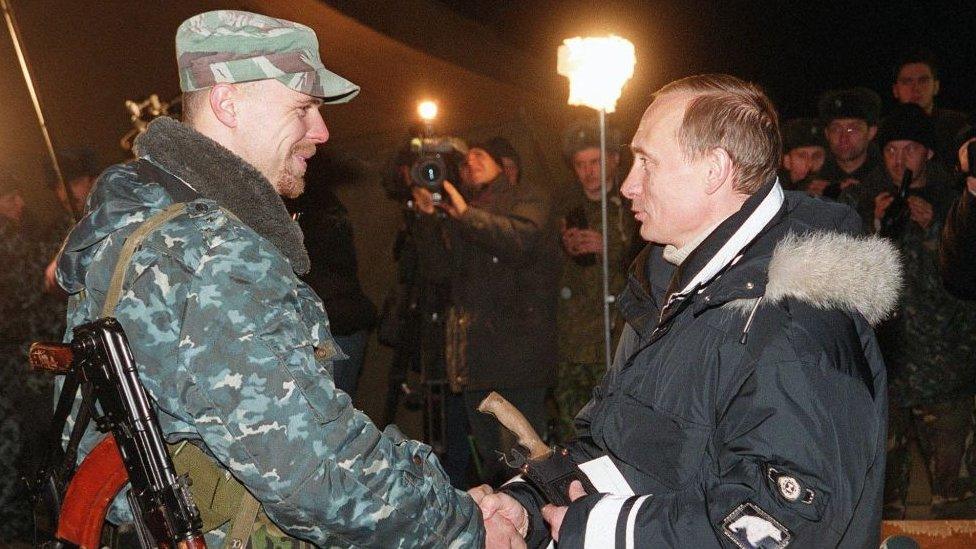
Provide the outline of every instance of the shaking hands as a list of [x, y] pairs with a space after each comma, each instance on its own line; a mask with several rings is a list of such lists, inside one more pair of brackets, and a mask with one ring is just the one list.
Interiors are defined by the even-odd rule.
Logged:
[[[529, 522], [528, 511], [516, 500], [503, 492], [495, 492], [487, 485], [481, 485], [468, 491], [481, 510], [486, 530], [486, 549], [513, 549], [526, 547], [524, 538], [528, 534]], [[552, 539], [558, 541], [560, 528], [568, 508], [546, 505], [542, 510], [542, 514], [549, 527]], [[580, 482], [573, 482], [569, 488], [570, 499], [574, 501], [586, 494]]]

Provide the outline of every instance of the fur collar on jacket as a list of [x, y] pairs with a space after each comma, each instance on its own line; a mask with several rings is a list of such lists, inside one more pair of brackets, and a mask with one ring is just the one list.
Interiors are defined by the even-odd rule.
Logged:
[[146, 132], [136, 139], [133, 149], [138, 157], [146, 157], [184, 182], [206, 198], [213, 200], [234, 214], [243, 222], [269, 241], [290, 261], [293, 271], [300, 275], [309, 272], [310, 263], [303, 235], [297, 223], [291, 219], [281, 198], [267, 179], [251, 165], [213, 140], [172, 118], [160, 117], [150, 123]]
[[857, 237], [831, 232], [816, 232], [805, 235], [790, 233], [777, 244], [769, 264], [768, 279], [764, 298], [774, 302], [787, 298], [800, 300], [822, 309], [838, 308], [858, 312], [872, 325], [876, 325], [887, 318], [894, 311], [902, 285], [902, 268], [899, 253], [889, 240], [877, 236]]

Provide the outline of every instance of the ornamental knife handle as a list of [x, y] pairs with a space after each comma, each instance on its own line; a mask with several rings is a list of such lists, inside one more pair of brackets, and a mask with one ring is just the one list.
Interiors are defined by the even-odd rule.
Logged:
[[477, 411], [495, 416], [502, 425], [516, 436], [519, 444], [529, 451], [529, 460], [537, 460], [546, 458], [553, 452], [542, 440], [522, 413], [497, 392], [492, 391], [478, 406]]

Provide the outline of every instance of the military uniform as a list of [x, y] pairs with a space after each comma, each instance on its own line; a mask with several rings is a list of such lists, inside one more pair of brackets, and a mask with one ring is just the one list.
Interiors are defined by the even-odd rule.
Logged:
[[[173, 189], [165, 190], [160, 181], [200, 197], [186, 200], [178, 215], [148, 234], [125, 268], [126, 278], [114, 314], [127, 334], [142, 382], [156, 407], [167, 442], [188, 441], [212, 458], [213, 465], [232, 475], [261, 503], [264, 514], [286, 534], [325, 547], [456, 547], [481, 545], [484, 535], [480, 512], [470, 497], [452, 488], [428, 445], [403, 438], [394, 426], [381, 433], [336, 387], [331, 376], [332, 361], [344, 356], [334, 343], [322, 301], [296, 276], [310, 269], [302, 234], [268, 180], [241, 158], [195, 130], [168, 118], [157, 118], [135, 142], [138, 163], [112, 166], [98, 178], [85, 219], [72, 230], [58, 261], [58, 281], [69, 293], [69, 328], [99, 317], [123, 241], [142, 223], [173, 203]], [[183, 91], [198, 89], [216, 82], [239, 82], [274, 78], [295, 90], [336, 103], [354, 96], [359, 88], [322, 67], [313, 31], [302, 25], [243, 12], [220, 11], [195, 16], [182, 24], [176, 38]], [[226, 536], [228, 524], [206, 534], [208, 543], [218, 546]], [[87, 452], [99, 436], [89, 428], [81, 448]], [[126, 504], [118, 497], [112, 518], [125, 519]]]
[[[927, 230], [909, 219], [896, 243], [905, 264], [905, 287], [895, 317], [879, 328], [879, 340], [889, 373], [890, 402], [885, 500], [886, 518], [903, 518], [910, 470], [909, 439], [916, 438], [925, 461], [933, 494], [932, 513], [939, 518], [976, 517], [972, 476], [976, 471], [972, 445], [974, 400], [976, 393], [976, 305], [959, 300], [945, 291], [939, 271], [939, 237], [955, 194], [937, 162], [926, 165], [926, 186], [912, 191], [933, 206], [933, 220]], [[859, 209], [867, 227], [878, 229], [874, 219], [874, 198], [883, 191], [897, 196], [899, 188], [881, 166], [863, 184], [845, 190], [838, 199]]]
[[[818, 114], [825, 128], [829, 126], [832, 120], [849, 118], [863, 120], [870, 128], [878, 125], [881, 107], [881, 99], [874, 91], [857, 86], [856, 88], [827, 91], [818, 101]], [[868, 145], [866, 159], [859, 167], [849, 173], [840, 167], [831, 153], [829, 154], [819, 175], [830, 183], [822, 195], [834, 199], [842, 192], [841, 183], [851, 178], [859, 184], [881, 164], [880, 152], [873, 142]]]
[[29, 374], [27, 366], [27, 347], [34, 340], [60, 340], [64, 332], [64, 301], [61, 296], [44, 293], [43, 288], [44, 271], [60, 244], [57, 231], [50, 231], [38, 239], [31, 239], [27, 230], [12, 223], [6, 217], [0, 216], [0, 293], [0, 472], [0, 542], [32, 540], [33, 521], [25, 488], [20, 479], [36, 461], [39, 441], [44, 432], [51, 413], [52, 384], [49, 376]]
[[[604, 339], [602, 259], [597, 255], [592, 262], [578, 262], [575, 257], [563, 256], [557, 315], [560, 358], [554, 395], [558, 408], [558, 436], [564, 441], [574, 437], [573, 418], [590, 398], [592, 390], [601, 380], [606, 370]], [[635, 230], [635, 219], [619, 194], [612, 189], [608, 194], [608, 257], [610, 277], [609, 284], [610, 295], [616, 295], [625, 285], [628, 259]], [[559, 219], [564, 219], [572, 212], [582, 210], [591, 230], [601, 231], [601, 202], [588, 199], [577, 181], [573, 181], [566, 189], [556, 213]], [[611, 330], [614, 337], [613, 346], [624, 324], [615, 306], [611, 305]]]

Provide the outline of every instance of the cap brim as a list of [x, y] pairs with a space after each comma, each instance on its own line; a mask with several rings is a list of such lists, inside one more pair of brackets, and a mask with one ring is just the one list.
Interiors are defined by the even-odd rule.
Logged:
[[336, 104], [348, 102], [356, 96], [361, 91], [359, 86], [333, 72], [323, 68], [316, 71], [321, 88], [322, 94], [317, 96], [323, 99], [323, 102], [327, 104]]

